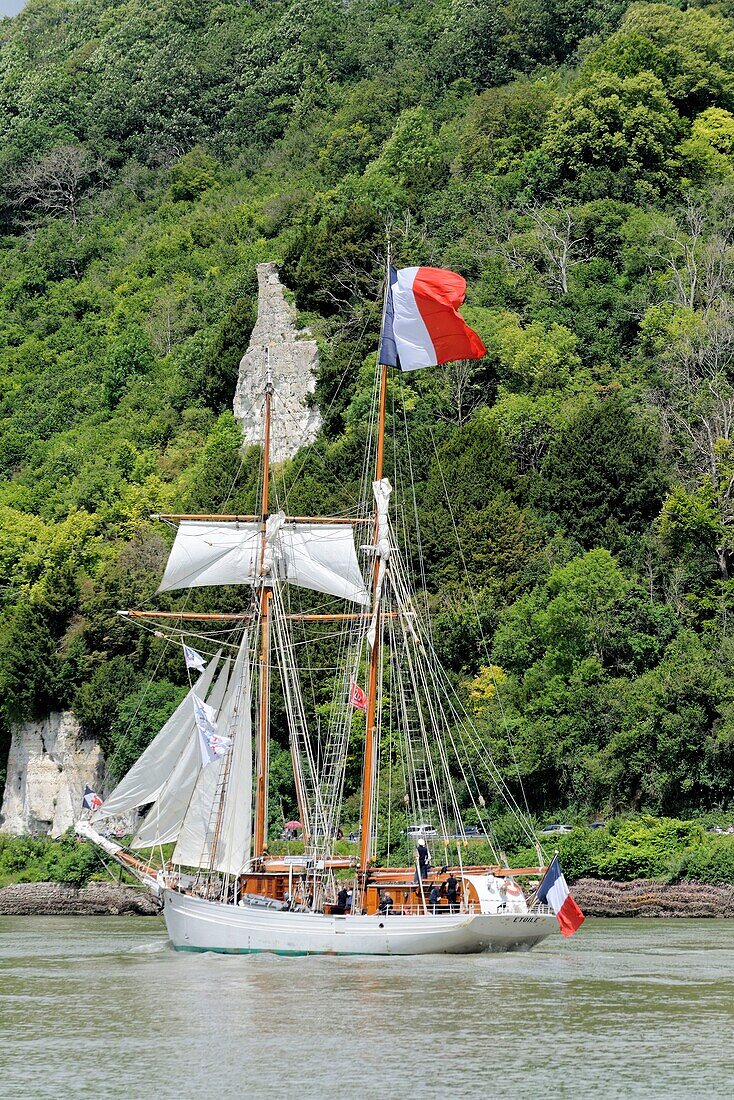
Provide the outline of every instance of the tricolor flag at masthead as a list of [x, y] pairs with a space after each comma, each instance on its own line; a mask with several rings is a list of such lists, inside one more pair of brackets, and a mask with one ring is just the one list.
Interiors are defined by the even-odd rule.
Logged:
[[410, 371], [462, 359], [481, 359], [487, 352], [478, 334], [466, 325], [458, 310], [464, 299], [467, 284], [463, 277], [449, 270], [427, 267], [391, 268], [381, 337], [379, 361], [387, 366], [399, 366], [402, 371]]
[[546, 872], [537, 893], [538, 901], [548, 903], [556, 914], [562, 934], [569, 937], [578, 929], [585, 919], [583, 914], [571, 895], [556, 854]]

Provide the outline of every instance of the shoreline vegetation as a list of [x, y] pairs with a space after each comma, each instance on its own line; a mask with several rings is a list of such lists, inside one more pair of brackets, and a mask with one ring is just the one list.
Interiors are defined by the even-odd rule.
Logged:
[[[643, 815], [613, 819], [599, 828], [576, 824], [567, 834], [541, 835], [547, 859], [555, 848], [579, 906], [590, 917], [734, 917], [734, 835], [713, 831], [727, 826], [719, 814], [691, 821]], [[39, 915], [154, 915], [159, 909], [146, 891], [125, 881], [113, 882], [99, 853], [90, 845], [69, 834], [56, 841], [46, 837], [0, 835], [0, 916]], [[538, 855], [513, 835], [509, 820], [497, 819], [495, 841], [506, 852], [510, 866], [534, 866]], [[492, 864], [494, 855], [486, 841], [467, 840], [465, 861], [477, 864]], [[300, 854], [303, 845], [296, 841], [272, 841], [271, 854]], [[407, 865], [411, 862], [411, 843], [406, 840], [390, 852], [392, 859]], [[336, 844], [339, 854], [353, 854], [354, 845], [345, 840]], [[433, 841], [434, 864], [440, 864], [440, 843]], [[534, 880], [526, 880], [525, 889], [532, 889]]]

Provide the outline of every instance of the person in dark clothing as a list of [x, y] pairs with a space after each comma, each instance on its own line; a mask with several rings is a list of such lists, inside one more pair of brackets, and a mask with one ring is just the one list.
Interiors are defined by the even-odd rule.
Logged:
[[446, 897], [451, 911], [453, 911], [457, 903], [458, 893], [458, 882], [452, 871], [446, 881]]
[[338, 891], [336, 905], [334, 912], [338, 914], [345, 914], [347, 906], [348, 892], [346, 887], [342, 885], [342, 888]]
[[394, 906], [394, 899], [386, 892], [382, 892], [380, 898], [380, 903], [378, 909], [381, 914], [389, 915]]
[[428, 900], [432, 912], [435, 914], [440, 900], [440, 890], [438, 884], [434, 883], [429, 891]]

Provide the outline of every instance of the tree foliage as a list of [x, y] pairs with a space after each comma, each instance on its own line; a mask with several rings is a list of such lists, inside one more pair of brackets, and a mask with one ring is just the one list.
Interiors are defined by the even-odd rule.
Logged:
[[[518, 769], [534, 810], [691, 812], [729, 804], [732, 744], [731, 613], [734, 554], [734, 181], [734, 22], [727, 6], [475, 0], [286, 0], [176, 4], [168, 0], [39, 0], [0, 28], [0, 723], [3, 749], [11, 723], [71, 705], [121, 770], [135, 757], [184, 686], [180, 661], [149, 633], [134, 633], [112, 612], [152, 602], [162, 566], [167, 539], [150, 526], [151, 511], [253, 511], [260, 455], [243, 449], [230, 406], [237, 370], [256, 318], [256, 263], [275, 260], [322, 352], [315, 393], [325, 424], [318, 440], [275, 474], [279, 492], [306, 513], [348, 508], [363, 467], [388, 225], [394, 263], [454, 267], [468, 278], [466, 316], [487, 343], [487, 359], [390, 379], [387, 458], [398, 486], [412, 475], [424, 542], [407, 548], [434, 611], [439, 654], [476, 708], [481, 732], [518, 794]], [[286, 732], [276, 705], [273, 748], [278, 788], [289, 801]], [[615, 866], [634, 865], [636, 840], [621, 838]]]

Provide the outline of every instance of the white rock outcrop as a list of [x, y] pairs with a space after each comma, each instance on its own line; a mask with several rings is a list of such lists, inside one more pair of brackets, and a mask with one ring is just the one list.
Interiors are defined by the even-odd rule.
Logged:
[[45, 833], [54, 837], [62, 835], [79, 818], [85, 784], [100, 792], [104, 781], [105, 762], [101, 749], [95, 741], [82, 738], [79, 722], [70, 711], [52, 712], [46, 719], [20, 724], [13, 729], [7, 768], [6, 783], [0, 816], [0, 831], [17, 835]]
[[246, 352], [240, 363], [238, 380], [233, 403], [235, 417], [241, 422], [245, 444], [261, 444], [263, 437], [263, 396], [269, 367], [274, 388], [272, 407], [271, 458], [276, 463], [291, 457], [301, 447], [314, 441], [321, 425], [321, 418], [317, 408], [307, 404], [307, 397], [314, 392], [318, 353], [317, 343], [296, 329], [297, 311], [285, 297], [275, 263], [257, 264], [258, 286], [258, 317]]

